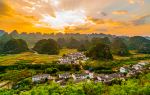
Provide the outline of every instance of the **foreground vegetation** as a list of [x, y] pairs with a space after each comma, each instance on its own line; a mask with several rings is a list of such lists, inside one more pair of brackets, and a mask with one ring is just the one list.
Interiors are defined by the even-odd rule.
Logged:
[[[104, 84], [98, 83], [94, 84], [96, 83], [86, 81], [84, 82], [80, 82], [79, 84], [75, 84], [70, 80], [66, 86], [65, 87], [61, 87], [61, 85], [54, 83], [49, 82], [45, 84], [38, 85], [33, 83], [31, 78], [35, 75], [40, 74], [47, 73], [53, 75], [54, 75], [65, 72], [75, 73], [76, 72], [80, 72], [83, 70], [82, 69], [87, 70], [87, 69], [92, 68], [95, 73], [102, 74], [108, 74], [116, 72], [116, 69], [122, 66], [127, 65], [131, 65], [136, 64], [140, 61], [145, 61], [149, 62], [150, 56], [146, 54], [136, 54], [132, 56], [124, 57], [122, 57], [114, 56], [114, 60], [105, 61], [99, 60], [88, 60], [87, 62], [79, 65], [65, 64], [59, 65], [61, 64], [56, 64], [56, 62], [55, 61], [51, 61], [50, 56], [53, 56], [51, 55], [35, 54], [31, 53], [30, 52], [28, 56], [22, 56], [27, 53], [22, 53], [24, 54], [11, 55], [1, 56], [1, 61], [2, 59], [4, 60], [5, 58], [5, 62], [0, 66], [1, 67], [0, 72], [1, 70], [0, 76], [0, 80], [1, 82], [6, 81], [12, 82], [12, 90], [1, 90], [1, 91], [0, 95], [11, 95], [17, 93], [25, 95], [39, 95], [37, 94], [43, 95], [43, 93], [48, 93], [46, 94], [52, 93], [58, 95], [62, 92], [62, 95], [71, 95], [72, 92], [76, 95], [93, 95], [93, 93], [98, 93], [106, 95], [110, 95], [112, 92], [115, 93], [111, 95], [125, 95], [127, 94], [125, 93], [129, 93], [128, 95], [138, 95], [149, 95], [144, 93], [150, 93], [146, 90], [148, 89], [150, 84], [148, 83], [150, 78], [150, 74], [142, 75], [141, 76], [134, 79], [130, 79], [126, 81], [122, 82], [121, 86], [119, 81], [115, 82], [115, 84], [110, 86]], [[56, 58], [56, 56], [62, 56], [65, 54], [72, 52], [78, 52], [74, 49], [62, 49], [59, 55], [54, 55], [53, 58]], [[129, 89], [132, 88], [140, 91], [136, 92], [133, 92], [133, 94], [131, 94], [132, 90], [131, 92], [124, 92], [128, 90], [125, 89]], [[34, 55], [32, 58], [32, 54], [38, 56], [39, 60], [34, 60], [38, 63], [34, 64], [31, 62], [35, 59]], [[23, 60], [21, 59], [18, 61], [19, 58], [27, 58], [28, 60]], [[117, 92], [115, 88], [119, 89], [119, 90], [123, 92]], [[43, 62], [45, 63], [41, 64], [41, 60], [45, 61]], [[6, 62], [10, 62], [10, 64], [6, 64]], [[80, 69], [80, 65], [84, 68]], [[29, 61], [29, 58], [33, 59]], [[83, 86], [87, 84], [87, 87]], [[52, 88], [55, 91], [51, 91]], [[12, 63], [13, 61], [10, 60], [16, 60]], [[93, 88], [88, 88], [90, 87], [95, 87]], [[6, 61], [9, 59], [10, 61]], [[49, 61], [46, 63], [44, 62]], [[46, 57], [47, 59], [44, 58]], [[136, 88], [133, 87], [135, 86]], [[147, 92], [142, 92], [145, 91]], [[26, 92], [21, 92], [24, 91]]]
[[[30, 90], [28, 88], [28, 91], [25, 90], [20, 92], [17, 90], [0, 90], [0, 95], [11, 95], [15, 94], [24, 95], [149, 95], [150, 93], [150, 73], [147, 74], [139, 76], [137, 80], [136, 78], [125, 80], [127, 81], [119, 82], [119, 81], [114, 83], [111, 85], [107, 85], [100, 83], [95, 83], [91, 81], [79, 82], [81, 83], [76, 84], [69, 82], [68, 85], [64, 86], [59, 86], [61, 85], [51, 82], [49, 82], [45, 84], [40, 85], [42, 84], [37, 85]], [[28, 81], [24, 82], [24, 87], [28, 87], [27, 86], [26, 84], [29, 82], [26, 82]]]

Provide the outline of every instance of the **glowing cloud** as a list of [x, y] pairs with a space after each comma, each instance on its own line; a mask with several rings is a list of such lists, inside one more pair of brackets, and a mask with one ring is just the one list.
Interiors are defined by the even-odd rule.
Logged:
[[41, 22], [47, 23], [48, 26], [45, 27], [61, 28], [61, 29], [67, 26], [77, 26], [83, 24], [87, 23], [86, 22], [86, 16], [83, 11], [63, 11], [61, 12], [57, 12], [55, 13], [55, 17], [53, 17], [47, 14], [43, 14], [42, 17], [43, 18], [38, 21]]
[[131, 4], [136, 4], [137, 3], [143, 5], [145, 3], [144, 0], [129, 0], [127, 1]]
[[[60, 32], [64, 31], [68, 33], [76, 33], [74, 32], [83, 33], [98, 33], [103, 32], [111, 34], [112, 33], [116, 34], [122, 32], [116, 32], [119, 31], [128, 31], [126, 30], [130, 31], [125, 33], [131, 34], [129, 33], [136, 34], [134, 33], [141, 34], [136, 31], [140, 32], [140, 27], [142, 27], [142, 30], [141, 30], [143, 34], [150, 30], [148, 27], [150, 24], [149, 10], [150, 8], [150, 0], [0, 0], [0, 29], [2, 29], [8, 31], [16, 30], [22, 32], [44, 32], [48, 33], [55, 32]], [[132, 32], [134, 31], [135, 33]]]
[[113, 11], [112, 14], [119, 15], [123, 15], [128, 14], [128, 11], [124, 10], [116, 10], [118, 11]]

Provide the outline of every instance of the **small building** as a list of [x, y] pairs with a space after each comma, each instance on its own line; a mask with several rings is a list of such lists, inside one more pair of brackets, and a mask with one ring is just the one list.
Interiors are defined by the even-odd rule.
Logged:
[[137, 75], [141, 72], [137, 70], [133, 70], [129, 71], [129, 73], [125, 76], [128, 77], [132, 77]]
[[75, 80], [80, 79], [82, 80], [88, 78], [88, 75], [86, 74], [72, 74], [72, 78]]
[[97, 76], [97, 80], [101, 82], [104, 82], [106, 80], [105, 76]]
[[61, 79], [67, 79], [71, 77], [72, 76], [68, 73], [63, 73], [65, 74], [60, 74], [57, 76]]
[[122, 73], [112, 73], [114, 74], [110, 74], [109, 77], [113, 79], [118, 78], [119, 79], [124, 78], [124, 74]]
[[127, 73], [128, 72], [128, 68], [124, 67], [121, 67], [120, 69], [120, 73]]
[[131, 67], [136, 70], [138, 70], [142, 69], [142, 66], [138, 64], [134, 65]]
[[42, 81], [54, 79], [51, 75], [50, 77], [50, 74], [39, 74], [41, 75], [36, 75], [32, 77], [32, 82], [41, 82]]
[[142, 66], [144, 66], [148, 63], [144, 62], [139, 62], [138, 64]]
[[90, 72], [89, 74], [89, 78], [92, 79], [94, 78], [94, 73]]

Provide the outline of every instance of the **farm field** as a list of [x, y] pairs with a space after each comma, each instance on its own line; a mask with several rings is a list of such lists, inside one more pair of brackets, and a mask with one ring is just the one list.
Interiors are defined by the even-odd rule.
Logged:
[[77, 52], [77, 50], [75, 49], [61, 49], [59, 55], [53, 55], [39, 54], [34, 53], [30, 52], [26, 52], [19, 54], [12, 54], [4, 55], [0, 55], [0, 66], [5, 66], [14, 65], [16, 63], [21, 61], [22, 62], [34, 64], [42, 64], [51, 63], [53, 61], [57, 61], [61, 56], [65, 54]]
[[[16, 63], [21, 63], [19, 62], [23, 63], [38, 64], [45, 64], [50, 63], [54, 61], [56, 61], [65, 54], [74, 53], [78, 51], [75, 49], [61, 49], [59, 55], [55, 55], [39, 54], [30, 52], [26, 52], [19, 54], [12, 54], [4, 55], [0, 55], [0, 66], [5, 66], [14, 65]], [[134, 55], [126, 57], [124, 57], [113, 55], [114, 59], [115, 60], [119, 61], [120, 60], [129, 60], [131, 58], [142, 58], [149, 57], [149, 55], [147, 54], [134, 54]], [[92, 64], [96, 62], [97, 63], [105, 63], [102, 61], [93, 61], [91, 62]], [[109, 60], [108, 62], [104, 62], [106, 63], [110, 63]], [[150, 61], [150, 60], [146, 59], [146, 61]], [[144, 59], [143, 60], [144, 62]]]

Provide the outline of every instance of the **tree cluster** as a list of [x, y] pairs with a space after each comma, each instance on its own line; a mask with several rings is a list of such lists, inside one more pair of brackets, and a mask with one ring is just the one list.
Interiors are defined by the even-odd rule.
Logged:
[[144, 37], [138, 36], [133, 36], [135, 37], [131, 37], [129, 40], [129, 49], [133, 50], [137, 50], [139, 53], [143, 53], [150, 54], [150, 40], [149, 40]]
[[91, 59], [99, 60], [97, 59], [104, 60], [112, 60], [113, 58], [112, 54], [111, 54], [109, 46], [105, 44], [99, 43], [95, 45], [90, 48], [87, 53], [87, 56], [93, 58]]
[[128, 56], [129, 55], [129, 51], [127, 46], [124, 42], [123, 39], [119, 38], [115, 38], [111, 45], [111, 47], [112, 53], [120, 56]]
[[56, 41], [52, 39], [45, 39], [38, 41], [34, 47], [33, 50], [34, 50], [40, 54], [50, 54], [50, 55], [54, 54], [58, 54], [59, 52], [59, 47]]
[[[16, 31], [14, 31], [10, 34], [6, 34], [8, 33], [2, 32], [0, 34], [0, 53], [4, 52], [9, 53], [19, 53], [23, 51], [27, 50], [26, 46], [30, 48], [33, 47], [33, 50], [41, 54], [57, 54], [59, 53], [59, 49], [64, 48], [77, 49], [78, 51], [82, 51], [87, 52], [93, 47], [98, 44], [104, 44], [110, 47], [110, 49], [111, 53], [117, 55], [122, 56], [126, 56], [130, 55], [129, 50], [136, 50], [140, 53], [144, 53], [149, 54], [150, 52], [150, 48], [149, 50], [150, 44], [149, 45], [150, 41], [144, 37], [139, 36], [129, 37], [121, 37], [119, 38], [115, 36], [104, 35], [100, 34], [80, 35], [82, 34], [64, 34], [66, 35], [61, 34], [53, 35], [49, 35], [52, 39], [49, 39], [48, 35], [44, 35], [43, 35], [39, 33], [33, 34], [34, 33], [26, 34], [27, 33], [18, 34], [18, 32]], [[17, 39], [20, 38], [24, 40], [20, 41], [14, 41], [14, 40], [9, 42], [10, 44], [11, 45], [8, 45], [8, 41], [13, 39]], [[17, 49], [18, 46], [18, 48], [23, 47], [25, 50], [17, 50]], [[7, 43], [6, 49], [3, 52], [4, 45]], [[10, 51], [12, 50], [16, 50], [16, 52]], [[13, 45], [10, 43], [16, 43]], [[44, 40], [41, 40], [42, 39]], [[28, 43], [28, 46], [27, 45]]]
[[15, 54], [23, 52], [30, 50], [29, 49], [26, 42], [24, 40], [20, 39], [12, 39], [10, 40], [4, 44], [3, 51], [3, 53], [10, 54]]

